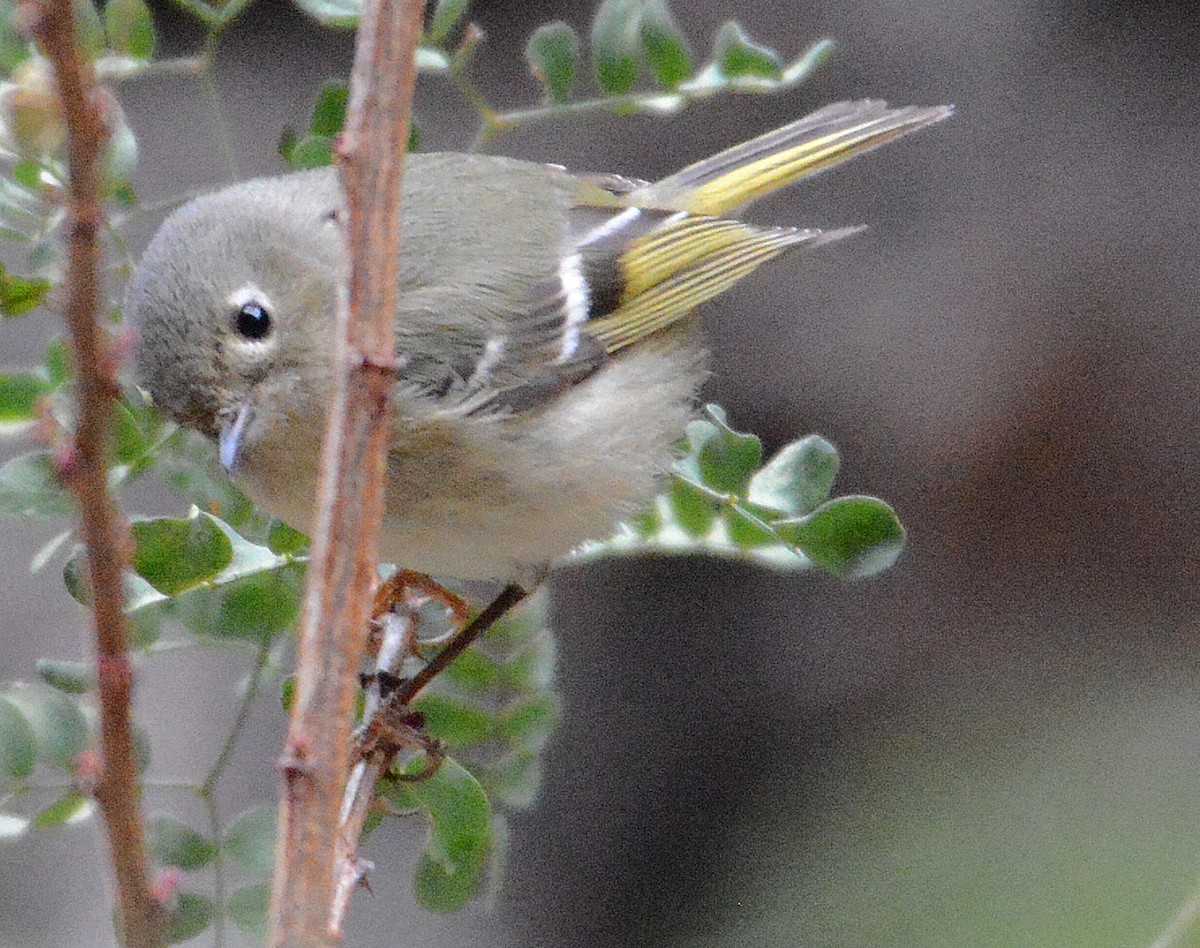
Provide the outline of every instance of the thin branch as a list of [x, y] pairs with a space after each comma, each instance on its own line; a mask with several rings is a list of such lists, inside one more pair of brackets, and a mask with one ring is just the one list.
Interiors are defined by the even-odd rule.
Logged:
[[358, 669], [364, 652], [381, 517], [394, 357], [393, 319], [398, 289], [401, 181], [415, 74], [414, 56], [424, 15], [424, 0], [374, 0], [365, 5], [359, 26], [347, 124], [339, 150], [347, 209], [345, 221], [349, 274], [338, 305], [335, 387], [322, 454], [315, 536], [301, 623], [295, 699], [281, 766], [285, 783], [271, 912], [271, 945], [301, 948], [330, 944], [341, 801], [351, 759], [350, 728]]
[[60, 475], [79, 500], [82, 535], [87, 547], [97, 659], [97, 690], [100, 716], [101, 764], [95, 790], [109, 842], [116, 879], [123, 943], [136, 947], [161, 945], [165, 912], [151, 891], [131, 718], [132, 669], [127, 652], [127, 625], [123, 610], [122, 574], [128, 541], [123, 519], [106, 485], [106, 466], [113, 404], [119, 396], [116, 350], [98, 322], [101, 296], [102, 256], [99, 237], [104, 223], [99, 193], [100, 155], [109, 135], [103, 116], [108, 103], [96, 83], [92, 66], [78, 50], [71, 0], [31, 0], [23, 10], [31, 30], [52, 65], [66, 128], [70, 177], [66, 228], [68, 260], [63, 311], [68, 327], [76, 371], [78, 416], [73, 444], [60, 463]]

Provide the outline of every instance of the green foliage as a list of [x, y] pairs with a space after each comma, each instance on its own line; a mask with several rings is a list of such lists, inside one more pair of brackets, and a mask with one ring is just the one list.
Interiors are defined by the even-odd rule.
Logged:
[[115, 52], [140, 60], [149, 60], [153, 55], [156, 44], [156, 36], [150, 11], [144, 0], [107, 0], [104, 7], [104, 28], [109, 47]]
[[881, 500], [861, 495], [828, 499], [840, 462], [835, 447], [817, 435], [786, 445], [764, 464], [760, 439], [731, 429], [720, 406], [708, 406], [707, 417], [689, 424], [683, 455], [676, 463], [673, 481], [652, 512], [631, 522], [609, 542], [588, 545], [580, 554], [585, 557], [655, 551], [683, 553], [701, 552], [752, 558], [771, 566], [793, 569], [815, 566], [840, 577], [859, 578], [876, 574], [893, 564], [903, 548], [905, 533], [893, 509]]
[[217, 852], [217, 847], [186, 824], [171, 816], [159, 816], [148, 822], [147, 833], [151, 858], [157, 865], [174, 867], [184, 871], [195, 871], [211, 863]]
[[580, 55], [580, 40], [573, 28], [561, 20], [541, 25], [531, 34], [525, 49], [525, 56], [531, 73], [545, 87], [548, 99], [554, 102], [562, 103], [568, 100], [576, 80]]
[[7, 317], [22, 316], [43, 304], [52, 286], [51, 280], [41, 277], [26, 277], [9, 273], [2, 263], [0, 263], [0, 315]]
[[202, 933], [211, 925], [214, 915], [214, 907], [211, 899], [195, 893], [180, 892], [168, 908], [168, 918], [165, 939], [168, 944], [179, 944], [189, 941]]
[[[431, 778], [412, 782], [385, 780], [379, 789], [386, 800], [400, 810], [420, 810], [430, 818], [430, 835], [417, 869], [415, 891], [418, 902], [430, 911], [447, 912], [458, 910], [478, 893], [491, 840], [491, 807], [486, 794], [471, 772], [452, 760], [445, 760]], [[425, 757], [416, 757], [401, 772], [412, 775], [419, 773], [427, 767]]]
[[221, 843], [221, 850], [233, 859], [246, 872], [258, 875], [268, 875], [273, 867], [276, 831], [276, 812], [274, 807], [257, 807], [245, 812], [238, 817], [228, 831]]
[[773, 50], [753, 42], [745, 33], [742, 27], [736, 21], [727, 21], [719, 31], [714, 42], [714, 61], [722, 74], [732, 79], [748, 77], [771, 81], [777, 81], [783, 78], [783, 67], [779, 57]]

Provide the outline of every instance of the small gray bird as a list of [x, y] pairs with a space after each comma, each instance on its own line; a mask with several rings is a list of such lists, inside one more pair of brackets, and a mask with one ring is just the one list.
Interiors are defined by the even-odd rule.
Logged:
[[[725, 215], [754, 199], [952, 114], [950, 107], [889, 109], [882, 101], [842, 102], [651, 183], [610, 175], [573, 175], [559, 167], [498, 157], [450, 153], [410, 155], [404, 179], [400, 300], [395, 317], [397, 364], [380, 554], [406, 567], [447, 577], [516, 579], [600, 536], [652, 496], [694, 407], [706, 360], [693, 312], [785, 249], [826, 243], [854, 232], [753, 226]], [[343, 200], [335, 170], [328, 168], [245, 182], [192, 201], [168, 217], [148, 247], [126, 293], [126, 312], [140, 330], [139, 367], [143, 384], [163, 412], [215, 440], [221, 461], [258, 505], [303, 531], [312, 523], [321, 438], [332, 388], [331, 359], [336, 290], [343, 245], [338, 212]]]

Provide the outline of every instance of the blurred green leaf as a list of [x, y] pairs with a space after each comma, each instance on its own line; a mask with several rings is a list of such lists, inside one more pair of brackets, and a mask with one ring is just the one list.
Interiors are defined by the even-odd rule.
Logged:
[[303, 582], [304, 569], [302, 564], [294, 564], [278, 569], [269, 569], [242, 577], [217, 588], [200, 587], [182, 594], [172, 604], [170, 613], [198, 634], [218, 637], [258, 640], [271, 637], [291, 627], [298, 615]]
[[189, 941], [204, 932], [212, 922], [214, 910], [211, 900], [204, 896], [187, 892], [182, 892], [177, 895], [173, 905], [169, 908], [165, 939], [168, 944], [177, 944]]
[[753, 42], [736, 21], [727, 21], [717, 32], [714, 44], [714, 58], [720, 73], [729, 78], [749, 77], [779, 81], [783, 76], [783, 69], [778, 55], [771, 49]]
[[[447, 759], [430, 779], [407, 784], [389, 784], [387, 791], [401, 808], [420, 807], [428, 813], [432, 821], [430, 840], [418, 866], [415, 882], [418, 903], [430, 911], [449, 912], [458, 910], [478, 892], [490, 843], [491, 807], [479, 782], [463, 767], [452, 759]], [[425, 766], [424, 758], [418, 758], [405, 767], [408, 773], [419, 773]]]
[[9, 273], [4, 265], [0, 262], [0, 314], [6, 317], [14, 317], [21, 316], [43, 304], [52, 287], [51, 281], [41, 277], [24, 277]]
[[505, 737], [526, 749], [537, 750], [543, 747], [552, 735], [558, 724], [561, 713], [558, 698], [552, 694], [547, 693], [532, 697], [505, 710], [500, 716], [500, 728]]
[[828, 498], [838, 471], [840, 462], [837, 451], [831, 443], [816, 435], [811, 435], [784, 447], [760, 470], [750, 479], [748, 497], [751, 502], [773, 508], [788, 515], [801, 514], [812, 510]]
[[468, 5], [468, 0], [437, 0], [432, 5], [433, 11], [426, 32], [426, 39], [433, 44], [441, 43], [453, 29], [462, 17]]
[[658, 82], [662, 87], [673, 90], [692, 73], [691, 53], [686, 38], [673, 16], [665, 0], [643, 0], [640, 30], [643, 51]]
[[352, 29], [357, 26], [361, 10], [361, 0], [294, 0], [299, 8], [323, 24], [330, 27]]
[[537, 80], [543, 84], [550, 98], [557, 102], [567, 102], [576, 79], [580, 55], [580, 40], [573, 28], [562, 20], [540, 25], [531, 35], [525, 49], [525, 55], [530, 71]]
[[857, 578], [875, 574], [891, 566], [899, 556], [905, 541], [905, 532], [892, 508], [881, 500], [863, 496], [847, 496], [828, 501], [806, 516], [797, 519], [777, 521], [773, 526], [785, 541], [797, 547], [816, 564], [837, 575]]
[[276, 521], [271, 525], [267, 540], [268, 549], [279, 555], [288, 555], [301, 553], [308, 547], [309, 539], [306, 535], [294, 529], [282, 521]]
[[32, 725], [18, 707], [8, 701], [0, 694], [0, 777], [8, 779], [24, 779], [32, 773], [36, 760], [36, 737]]
[[491, 715], [485, 711], [463, 701], [451, 698], [443, 694], [431, 693], [423, 695], [413, 705], [425, 715], [427, 732], [447, 742], [452, 750], [485, 740], [493, 733], [495, 726]]
[[132, 568], [156, 589], [167, 595], [174, 595], [213, 579], [233, 562], [234, 551], [230, 539], [211, 517], [200, 514], [187, 519], [161, 518], [136, 522], [131, 527], [135, 547], [131, 560]]
[[273, 869], [276, 831], [276, 810], [270, 807], [260, 807], [244, 811], [230, 827], [220, 845], [221, 850], [246, 871], [256, 875], [269, 875]]
[[55, 462], [49, 451], [36, 451], [14, 457], [0, 467], [0, 512], [31, 518], [62, 517], [74, 513], [75, 505], [71, 494], [61, 487], [57, 479]]
[[692, 536], [702, 536], [710, 530], [717, 516], [713, 499], [690, 481], [679, 478], [673, 478], [668, 487], [668, 496], [672, 515], [679, 527]]
[[762, 442], [754, 435], [737, 432], [728, 425], [724, 411], [719, 405], [707, 405], [706, 412], [710, 421], [697, 421], [688, 426], [687, 432], [695, 457], [695, 469], [702, 484], [718, 492], [739, 495], [745, 494], [750, 478], [762, 462]]
[[72, 791], [42, 810], [34, 817], [32, 823], [33, 827], [39, 829], [49, 829], [61, 826], [75, 818], [82, 815], [89, 802], [88, 797], [79, 791]]
[[69, 379], [71, 374], [70, 357], [65, 341], [61, 338], [56, 338], [48, 344], [45, 354], [44, 368], [48, 379], [52, 386], [56, 388]]
[[77, 36], [80, 47], [93, 59], [102, 54], [105, 48], [104, 28], [100, 13], [93, 0], [72, 0]]
[[326, 81], [322, 87], [313, 110], [309, 130], [312, 135], [331, 138], [341, 132], [345, 123], [349, 92], [347, 83], [337, 80]]
[[18, 682], [1, 692], [0, 696], [23, 715], [34, 735], [38, 758], [54, 768], [74, 774], [77, 758], [91, 745], [91, 729], [85, 716], [76, 701], [66, 695], [44, 687], [32, 687]]
[[605, 93], [613, 95], [628, 92], [637, 82], [641, 49], [640, 25], [642, 0], [602, 0], [597, 9], [592, 22], [590, 39], [592, 59], [599, 85]]
[[66, 694], [84, 694], [90, 691], [95, 683], [94, 667], [91, 663], [59, 660], [39, 659], [36, 663], [36, 671], [40, 679], [51, 687]]
[[293, 170], [307, 170], [331, 165], [334, 161], [333, 148], [333, 141], [331, 137], [306, 134], [302, 138], [295, 140], [288, 148], [281, 144], [281, 153]]
[[451, 663], [441, 676], [441, 680], [451, 685], [456, 689], [468, 693], [481, 693], [492, 687], [498, 680], [500, 673], [496, 663], [476, 649], [469, 649]]
[[150, 820], [147, 826], [147, 833], [151, 857], [159, 865], [172, 866], [185, 871], [194, 871], [210, 863], [216, 854], [216, 846], [193, 829], [174, 817], [163, 815]]
[[30, 48], [28, 39], [18, 27], [17, 4], [12, 2], [0, 3], [0, 71], [10, 73], [14, 67], [29, 57]]
[[231, 894], [226, 903], [225, 910], [227, 914], [239, 928], [256, 937], [265, 937], [267, 930], [267, 917], [269, 908], [270, 888], [267, 884], [255, 884], [237, 890]]
[[141, 60], [148, 60], [153, 56], [156, 40], [154, 24], [148, 7], [144, 0], [107, 0], [104, 9], [104, 25], [110, 48], [117, 53]]
[[36, 408], [40, 399], [52, 390], [48, 382], [30, 373], [0, 373], [0, 432], [5, 426], [34, 421], [36, 414]]
[[542, 783], [542, 765], [538, 755], [529, 751], [515, 751], [506, 755], [498, 761], [488, 765], [485, 772], [485, 780], [488, 792], [498, 801], [511, 808], [527, 808], [535, 802]]

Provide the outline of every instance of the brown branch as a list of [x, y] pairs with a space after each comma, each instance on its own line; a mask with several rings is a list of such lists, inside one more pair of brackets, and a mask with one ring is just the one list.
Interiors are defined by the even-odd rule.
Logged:
[[98, 322], [102, 273], [102, 254], [99, 237], [104, 216], [99, 195], [100, 155], [109, 135], [104, 118], [107, 104], [90, 63], [78, 50], [71, 0], [29, 0], [21, 14], [52, 65], [66, 130], [70, 177], [66, 222], [68, 264], [63, 314], [68, 327], [77, 379], [78, 416], [73, 442], [60, 463], [60, 477], [79, 499], [82, 535], [87, 547], [97, 659], [97, 686], [100, 716], [101, 766], [94, 788], [109, 842], [115, 874], [123, 944], [136, 947], [161, 945], [166, 913], [151, 891], [131, 719], [132, 670], [127, 652], [127, 625], [123, 610], [122, 573], [129, 543], [123, 519], [107, 488], [106, 466], [113, 402], [118, 398], [117, 359], [112, 342]]
[[424, 0], [373, 0], [365, 4], [359, 27], [347, 123], [339, 151], [347, 208], [345, 223], [349, 274], [337, 317], [336, 386], [323, 447], [314, 543], [301, 624], [295, 703], [281, 765], [285, 782], [271, 913], [271, 945], [298, 948], [328, 944], [333, 940], [332, 919], [340, 804], [350, 764], [350, 733], [357, 670], [363, 657], [381, 516], [394, 356], [393, 318], [398, 288], [401, 180], [415, 75], [414, 55], [422, 24]]

